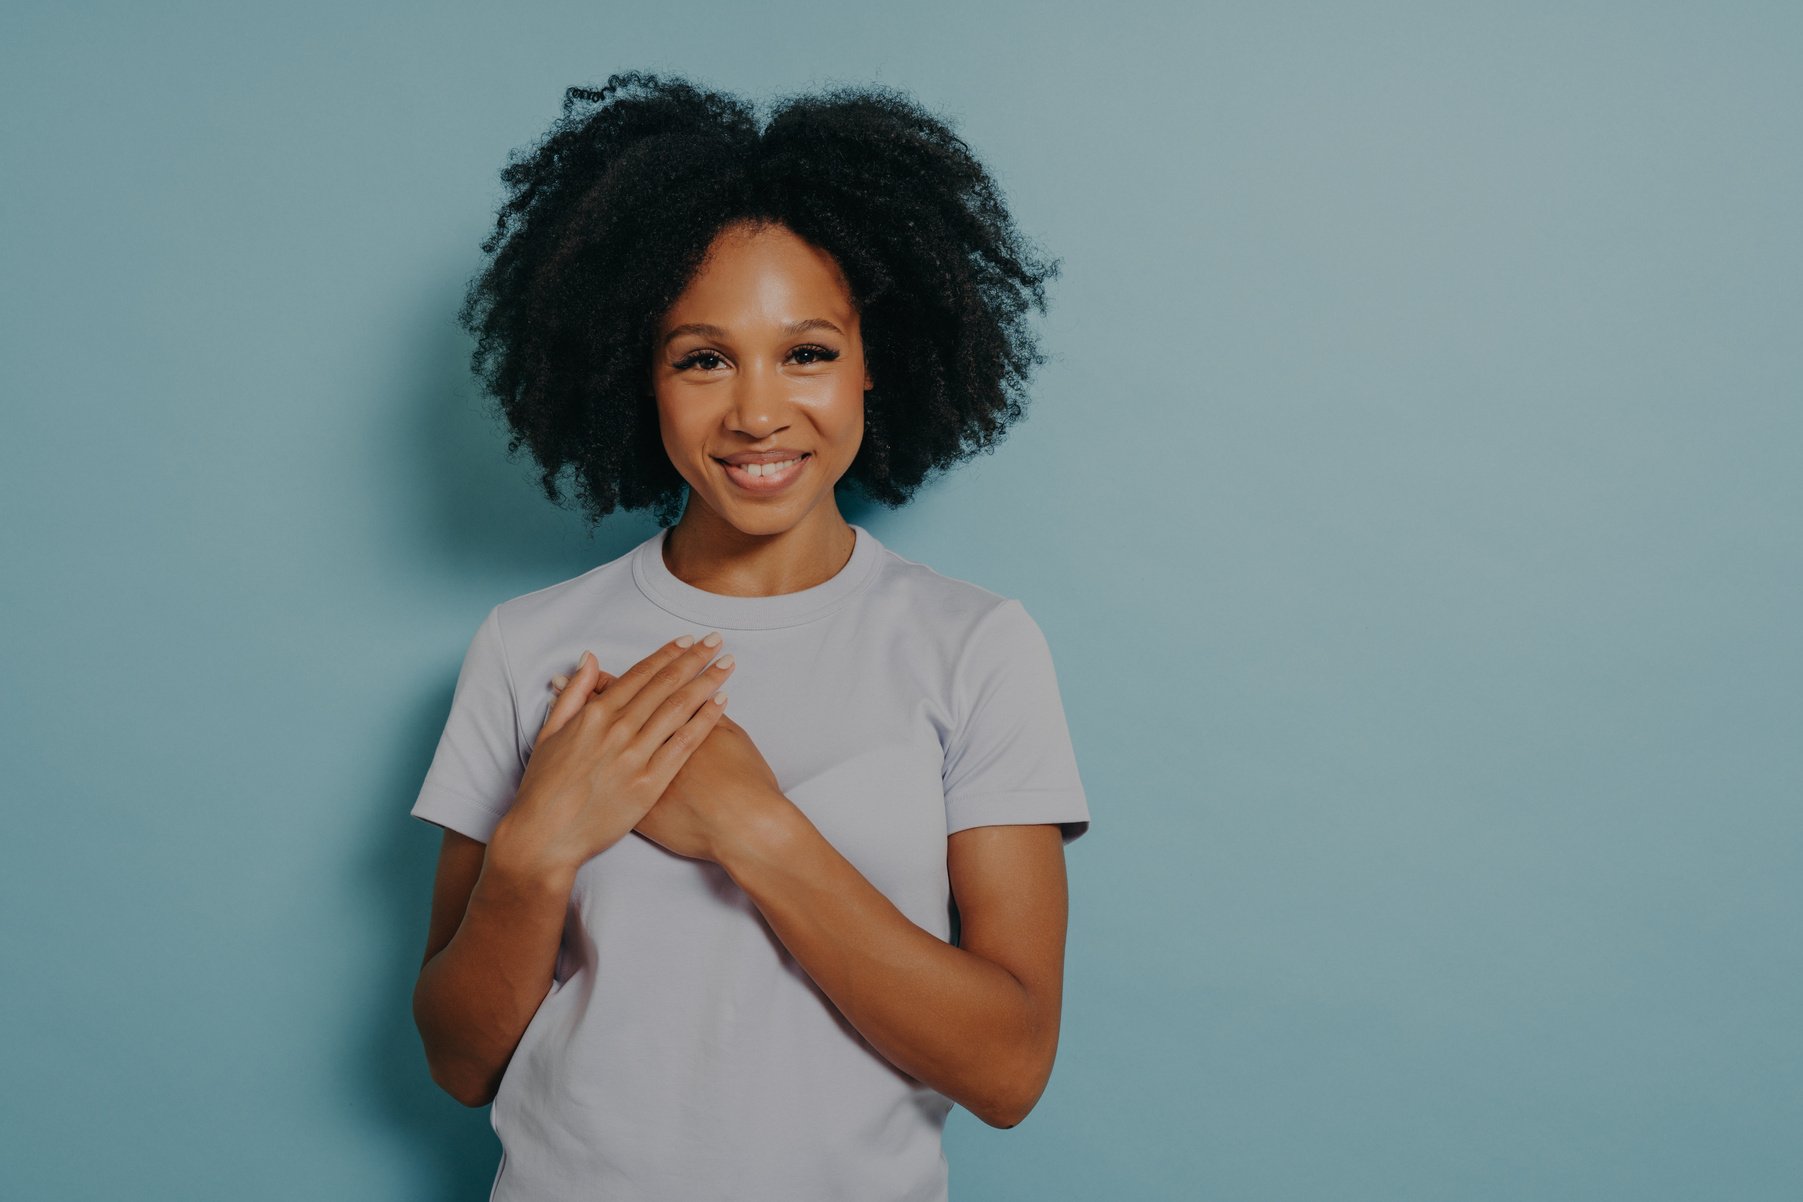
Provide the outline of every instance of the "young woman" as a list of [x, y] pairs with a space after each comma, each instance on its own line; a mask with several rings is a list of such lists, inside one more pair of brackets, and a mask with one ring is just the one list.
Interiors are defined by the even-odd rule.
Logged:
[[468, 647], [445, 728], [412, 814], [445, 828], [414, 1010], [434, 1081], [468, 1106], [488, 1105], [503, 1151], [492, 1195], [499, 1202], [946, 1199], [943, 1121], [955, 1102], [996, 1128], [1019, 1124], [1046, 1088], [1058, 1041], [1067, 903], [1063, 850], [1089, 819], [1046, 640], [1021, 603], [898, 556], [839, 512], [841, 486], [897, 508], [931, 475], [991, 447], [1015, 417], [1037, 350], [1021, 319], [1057, 268], [1029, 257], [988, 176], [959, 138], [903, 95], [873, 87], [785, 100], [762, 126], [738, 99], [636, 72], [566, 94], [563, 117], [539, 147], [504, 170], [511, 192], [460, 317], [479, 340], [474, 362], [553, 501], [567, 471], [595, 522], [616, 507], [653, 509], [661, 529], [623, 557], [491, 608]]

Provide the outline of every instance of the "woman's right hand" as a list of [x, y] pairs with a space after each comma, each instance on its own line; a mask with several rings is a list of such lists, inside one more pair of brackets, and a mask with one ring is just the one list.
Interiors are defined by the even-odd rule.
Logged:
[[632, 831], [724, 714], [724, 704], [712, 700], [734, 665], [705, 666], [721, 647], [685, 636], [658, 649], [616, 678], [607, 674], [587, 650], [546, 716], [511, 809], [496, 829], [495, 841], [545, 867], [570, 873]]

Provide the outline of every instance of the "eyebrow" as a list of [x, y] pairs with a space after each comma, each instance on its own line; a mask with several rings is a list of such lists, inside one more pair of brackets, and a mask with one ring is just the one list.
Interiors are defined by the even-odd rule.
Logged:
[[[708, 323], [686, 323], [675, 327], [663, 338], [663, 346], [683, 334], [696, 334], [706, 337], [725, 340], [731, 337], [725, 329]], [[783, 334], [793, 336], [815, 329], [827, 329], [843, 335], [843, 330], [831, 321], [819, 317], [803, 319], [786, 325], [781, 329]]]

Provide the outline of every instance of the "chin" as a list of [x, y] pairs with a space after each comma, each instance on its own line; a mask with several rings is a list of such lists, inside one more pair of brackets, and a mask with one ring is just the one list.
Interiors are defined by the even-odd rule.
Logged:
[[747, 500], [731, 496], [723, 497], [709, 496], [707, 500], [708, 507], [726, 523], [749, 535], [771, 535], [784, 532], [800, 524], [819, 507], [824, 499], [818, 496], [788, 498], [778, 501]]

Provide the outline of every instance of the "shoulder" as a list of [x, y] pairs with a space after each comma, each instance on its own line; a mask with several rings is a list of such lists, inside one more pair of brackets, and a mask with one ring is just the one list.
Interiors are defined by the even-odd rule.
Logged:
[[494, 607], [493, 620], [508, 649], [533, 649], [543, 642], [556, 640], [570, 630], [580, 628], [584, 615], [616, 611], [634, 589], [631, 568], [631, 550], [624, 554], [570, 578], [508, 598]]
[[1045, 660], [1051, 654], [1045, 635], [1023, 600], [944, 573], [886, 550], [886, 560], [878, 584], [915, 626], [930, 631], [945, 663], [955, 666], [954, 677], [982, 673], [1024, 660]]
[[884, 602], [910, 614], [919, 625], [936, 631], [962, 647], [980, 627], [1009, 606], [1019, 607], [1020, 602], [976, 583], [938, 571], [928, 565], [907, 558], [885, 546], [873, 589]]

